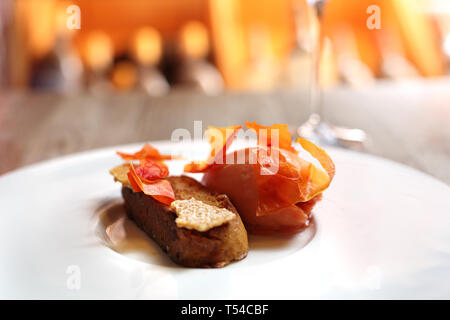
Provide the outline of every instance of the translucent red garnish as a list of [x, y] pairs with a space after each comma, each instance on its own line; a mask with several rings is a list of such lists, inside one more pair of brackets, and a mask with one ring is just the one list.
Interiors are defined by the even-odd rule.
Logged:
[[[130, 169], [128, 173], [128, 179], [132, 188], [136, 192], [142, 192], [147, 195], [151, 196], [158, 201], [167, 205], [169, 205], [175, 198], [172, 187], [169, 181], [163, 179], [169, 175], [169, 169], [163, 160], [169, 160], [175, 158], [170, 155], [162, 155], [157, 149], [147, 143], [142, 149], [132, 154], [118, 152], [116, 153], [126, 161], [131, 161], [129, 165]], [[139, 161], [139, 164], [136, 168], [132, 161]]]
[[160, 153], [157, 149], [152, 146], [148, 144], [145, 144], [142, 149], [132, 154], [117, 152], [117, 153], [122, 159], [126, 161], [139, 160], [169, 160], [175, 158], [170, 155], [164, 155]]
[[132, 187], [135, 192], [142, 192], [147, 195], [151, 196], [158, 201], [164, 204], [169, 205], [175, 198], [173, 190], [171, 185], [169, 181], [162, 179], [149, 180], [145, 179], [145, 183], [141, 178], [134, 167], [133, 163], [130, 163], [130, 169], [128, 173], [128, 178], [130, 183]]

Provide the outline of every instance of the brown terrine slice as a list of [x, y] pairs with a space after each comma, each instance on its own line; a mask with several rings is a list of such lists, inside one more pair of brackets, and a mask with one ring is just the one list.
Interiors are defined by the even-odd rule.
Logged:
[[141, 192], [136, 192], [125, 186], [122, 189], [127, 215], [159, 245], [175, 263], [188, 267], [222, 267], [233, 261], [240, 260], [246, 257], [248, 250], [248, 244], [247, 233], [237, 211], [226, 195], [222, 195], [212, 192], [190, 177], [184, 176], [173, 176], [166, 179], [171, 183], [175, 196], [175, 200], [188, 200], [193, 198], [209, 205], [226, 209], [235, 214], [236, 218], [221, 225], [202, 232], [192, 229], [187, 229], [183, 227], [178, 227], [175, 221], [177, 217], [176, 212], [170, 207], [160, 203], [153, 198]]

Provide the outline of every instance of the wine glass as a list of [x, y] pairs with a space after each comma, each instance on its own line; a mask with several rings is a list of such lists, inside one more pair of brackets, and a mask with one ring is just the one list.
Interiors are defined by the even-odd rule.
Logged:
[[[322, 30], [321, 26], [323, 10], [327, 0], [308, 0], [308, 3], [314, 8], [313, 13], [317, 28], [312, 28], [312, 36], [311, 55], [313, 60], [312, 65], [312, 78], [310, 92], [310, 100], [312, 112], [308, 120], [297, 129], [297, 135], [319, 143], [329, 145], [336, 145], [361, 149], [366, 139], [366, 133], [361, 129], [342, 127], [331, 124], [325, 119], [323, 109], [323, 99], [319, 81], [319, 65], [321, 49], [321, 36]], [[318, 32], [314, 31], [318, 28]]]

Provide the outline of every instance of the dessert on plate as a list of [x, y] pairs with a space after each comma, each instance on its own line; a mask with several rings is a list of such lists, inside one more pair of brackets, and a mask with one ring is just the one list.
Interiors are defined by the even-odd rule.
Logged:
[[[117, 153], [127, 162], [110, 170], [115, 180], [122, 184], [122, 194], [127, 215], [161, 247], [175, 263], [189, 267], [221, 267], [246, 257], [248, 250], [247, 232], [268, 235], [297, 233], [308, 227], [312, 210], [330, 184], [335, 174], [334, 163], [325, 151], [307, 140], [300, 138], [293, 144], [286, 124], [278, 124], [269, 127], [247, 122], [246, 127], [257, 134], [257, 145], [230, 151], [230, 146], [242, 128], [237, 126], [223, 128], [209, 127], [205, 134], [212, 148], [207, 160], [193, 161], [184, 166], [185, 173], [203, 173], [202, 183], [187, 176], [170, 176], [166, 162], [173, 158], [169, 155], [164, 155], [148, 144], [135, 154]], [[301, 148], [308, 153], [312, 160], [307, 160], [301, 152]]]
[[[203, 173], [202, 183], [211, 190], [228, 195], [238, 211], [248, 232], [258, 234], [290, 234], [298, 232], [306, 228], [309, 224], [313, 207], [322, 197], [322, 192], [327, 189], [335, 174], [335, 167], [333, 162], [324, 150], [307, 140], [299, 137], [293, 145], [287, 125], [279, 123], [269, 127], [262, 126], [254, 122], [245, 124], [248, 129], [256, 132], [259, 141], [256, 146], [233, 151], [227, 152], [241, 127], [237, 126], [225, 128], [217, 128], [211, 127], [205, 132], [212, 147], [210, 157], [205, 161], [195, 161], [185, 165], [185, 172], [198, 173]], [[299, 152], [300, 147], [309, 153], [315, 160], [315, 164], [303, 158]]]
[[234, 261], [240, 260], [246, 257], [248, 250], [247, 234], [237, 211], [227, 196], [211, 191], [192, 178], [185, 176], [169, 176], [169, 170], [163, 160], [171, 160], [170, 156], [160, 154], [158, 150], [149, 145], [145, 145], [141, 150], [133, 154], [118, 153], [127, 163], [117, 166], [110, 171], [116, 181], [122, 183], [122, 194], [127, 215], [161, 247], [175, 263], [188, 267], [222, 267]]

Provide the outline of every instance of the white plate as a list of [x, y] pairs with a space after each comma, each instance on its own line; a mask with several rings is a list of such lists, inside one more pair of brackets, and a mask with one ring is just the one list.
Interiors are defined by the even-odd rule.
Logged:
[[[130, 222], [123, 219], [119, 184], [113, 182], [107, 170], [121, 162], [115, 151], [133, 151], [140, 148], [141, 144], [83, 153], [37, 164], [0, 177], [0, 244], [0, 298], [120, 298], [231, 299], [374, 298], [450, 298], [450, 187], [422, 173], [393, 162], [358, 153], [335, 149], [327, 149], [336, 163], [337, 172], [334, 181], [314, 210], [315, 224], [305, 232], [289, 238], [250, 237], [250, 250], [247, 258], [221, 269], [189, 269], [176, 266], [162, 253], [160, 249]], [[208, 150], [206, 145], [175, 145], [163, 142], [153, 144], [163, 152], [168, 153], [175, 147], [184, 155], [199, 158]], [[128, 240], [118, 248], [109, 240], [107, 234], [120, 234], [124, 225]], [[180, 173], [184, 161], [174, 161], [170, 167], [172, 174]]]

